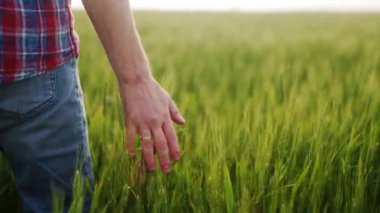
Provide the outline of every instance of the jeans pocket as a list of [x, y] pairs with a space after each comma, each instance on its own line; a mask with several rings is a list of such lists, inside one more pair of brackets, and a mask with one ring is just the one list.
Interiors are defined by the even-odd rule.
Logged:
[[29, 117], [35, 115], [48, 108], [56, 103], [58, 99], [56, 81], [56, 77], [54, 71], [49, 71], [30, 79], [18, 81], [14, 83], [0, 85], [0, 115], [17, 117], [20, 118]]

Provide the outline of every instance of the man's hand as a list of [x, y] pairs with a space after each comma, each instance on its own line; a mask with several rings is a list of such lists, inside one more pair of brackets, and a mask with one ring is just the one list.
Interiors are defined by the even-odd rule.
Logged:
[[179, 149], [177, 136], [174, 130], [172, 121], [182, 125], [186, 120], [181, 116], [175, 104], [171, 99], [167, 92], [155, 81], [151, 74], [149, 63], [144, 50], [140, 41], [128, 0], [82, 0], [86, 10], [106, 52], [118, 80], [122, 100], [124, 107], [126, 130], [126, 146], [132, 155], [136, 154], [134, 141], [137, 134], [142, 135], [142, 146], [147, 167], [151, 171], [155, 170], [155, 163], [154, 150], [157, 152], [162, 170], [166, 173], [170, 171], [170, 159], [175, 160], [179, 160]]
[[137, 134], [141, 136], [141, 146], [144, 153], [145, 161], [148, 171], [156, 171], [155, 155], [154, 150], [156, 150], [160, 163], [161, 168], [164, 173], [169, 173], [171, 160], [179, 160], [180, 156], [180, 151], [177, 136], [174, 129], [172, 120], [178, 124], [184, 124], [185, 120], [180, 113], [171, 97], [156, 81], [151, 78], [150, 79], [133, 82], [124, 85], [120, 85], [121, 93], [124, 109], [126, 129], [126, 146], [129, 152], [132, 156], [136, 154], [135, 143]]

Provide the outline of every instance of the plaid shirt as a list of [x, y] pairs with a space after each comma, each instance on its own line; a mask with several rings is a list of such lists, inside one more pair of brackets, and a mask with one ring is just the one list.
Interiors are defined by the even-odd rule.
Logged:
[[77, 37], [73, 29], [73, 17], [70, 8], [70, 0], [0, 0], [0, 84], [5, 83], [9, 83], [33, 77], [41, 73], [46, 72], [55, 68], [69, 59], [78, 56], [78, 42]]

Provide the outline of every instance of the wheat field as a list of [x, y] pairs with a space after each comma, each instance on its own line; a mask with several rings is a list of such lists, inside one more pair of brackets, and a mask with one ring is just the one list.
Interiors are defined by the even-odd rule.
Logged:
[[[76, 29], [80, 37], [81, 51], [79, 70], [85, 95], [91, 150], [94, 166], [96, 185], [91, 193], [93, 212], [330, 212], [380, 212], [380, 14], [269, 14], [136, 12], [136, 21], [156, 78], [172, 95], [187, 120], [187, 125], [177, 128], [182, 154], [181, 160], [173, 166], [173, 172], [167, 176], [160, 173], [148, 174], [143, 182], [135, 180], [136, 162], [129, 159], [123, 144], [124, 139], [122, 114], [117, 85], [106, 56], [86, 15], [82, 12], [76, 12]], [[0, 209], [4, 212], [20, 208], [12, 176], [3, 157], [0, 163], [0, 182], [6, 183], [0, 190]], [[83, 199], [81, 183], [77, 180], [71, 212], [80, 212]]]

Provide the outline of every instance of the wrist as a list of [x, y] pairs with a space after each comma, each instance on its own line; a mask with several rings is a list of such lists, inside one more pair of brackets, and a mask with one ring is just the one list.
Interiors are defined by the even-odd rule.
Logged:
[[139, 63], [139, 66], [128, 66], [124, 68], [124, 69], [120, 71], [116, 71], [117, 78], [120, 85], [127, 85], [141, 83], [152, 80], [153, 78], [151, 74], [149, 65], [146, 63]]
[[153, 76], [149, 73], [151, 72], [148, 72], [144, 73], [139, 73], [122, 76], [118, 77], [118, 82], [121, 88], [133, 86], [146, 84], [154, 80]]

